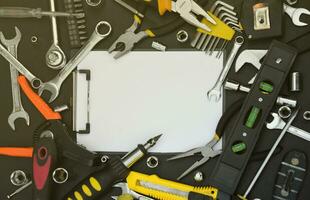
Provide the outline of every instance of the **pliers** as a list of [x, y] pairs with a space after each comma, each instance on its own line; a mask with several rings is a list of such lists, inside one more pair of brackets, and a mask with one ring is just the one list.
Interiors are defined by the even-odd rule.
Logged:
[[181, 175], [176, 179], [180, 180], [187, 175], [191, 172], [207, 162], [210, 158], [213, 158], [221, 154], [222, 150], [214, 150], [213, 148], [217, 143], [221, 141], [221, 138], [224, 132], [225, 128], [235, 113], [241, 108], [244, 99], [240, 99], [231, 105], [223, 114], [217, 125], [214, 137], [213, 138], [207, 145], [193, 149], [179, 155], [177, 155], [168, 159], [168, 161], [175, 160], [179, 159], [196, 155], [202, 155], [203, 157], [201, 160], [197, 161]]
[[213, 158], [221, 154], [222, 150], [214, 150], [213, 147], [220, 141], [221, 137], [221, 135], [219, 135], [215, 134], [212, 140], [204, 146], [193, 149], [179, 155], [177, 155], [168, 159], [169, 161], [179, 159], [196, 155], [200, 155], [199, 154], [203, 156], [203, 158], [197, 161], [177, 178], [177, 180], [180, 180], [191, 172], [207, 162], [210, 158]]
[[114, 58], [116, 59], [128, 53], [133, 49], [134, 45], [143, 39], [147, 37], [153, 38], [154, 37], [158, 37], [169, 33], [173, 31], [184, 24], [183, 20], [178, 18], [169, 23], [159, 27], [154, 28], [150, 28], [140, 31], [138, 31], [142, 23], [141, 19], [136, 15], [134, 15], [134, 21], [132, 25], [121, 35], [119, 37], [111, 46], [108, 50], [109, 53], [112, 53], [114, 51], [119, 51], [115, 54]]
[[[197, 18], [197, 16], [201, 16], [205, 18], [211, 23], [215, 25], [216, 21], [199, 5], [194, 1], [192, 0], [174, 0], [176, 1], [170, 0], [157, 0], [157, 5], [160, 16], [161, 15], [165, 14], [167, 10], [168, 11], [170, 12], [172, 11], [179, 14], [185, 21], [194, 26], [202, 29], [208, 32], [212, 31], [211, 30], [208, 26], [203, 23], [200, 22]], [[156, 0], [140, 0], [138, 1], [143, 1], [153, 6], [152, 3]]]

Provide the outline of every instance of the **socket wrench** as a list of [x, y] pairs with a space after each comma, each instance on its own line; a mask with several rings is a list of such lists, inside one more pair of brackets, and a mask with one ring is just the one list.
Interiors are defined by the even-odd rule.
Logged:
[[239, 36], [235, 38], [235, 40], [233, 48], [230, 53], [226, 63], [219, 76], [214, 86], [211, 90], [209, 90], [207, 95], [208, 95], [209, 100], [211, 100], [213, 96], [217, 102], [220, 100], [222, 91], [222, 86], [231, 67], [240, 48], [244, 42], [244, 38], [241, 36]]
[[104, 39], [111, 33], [112, 29], [111, 25], [107, 22], [106, 21], [102, 21], [97, 24], [95, 29], [91, 36], [85, 44], [55, 77], [51, 80], [47, 82], [42, 84], [37, 93], [41, 96], [42, 95], [44, 91], [49, 91], [51, 95], [49, 101], [50, 102], [54, 101], [58, 96], [61, 87], [63, 82], [71, 73], [77, 66], [91, 51], [97, 43]]
[[[13, 107], [12, 112], [9, 116], [8, 118], [8, 122], [13, 131], [14, 129], [15, 131], [15, 120], [21, 118], [25, 120], [28, 126], [29, 126], [30, 122], [29, 114], [23, 108], [20, 94], [20, 88], [18, 82], [17, 83], [18, 72], [10, 62], [10, 66], [11, 86], [12, 91]], [[12, 39], [6, 39], [3, 33], [1, 31], [0, 34], [0, 38], [1, 42], [5, 45], [10, 53], [15, 57], [17, 57], [17, 52], [19, 43], [21, 39], [21, 34], [20, 30], [16, 27], [15, 26], [16, 36]]]

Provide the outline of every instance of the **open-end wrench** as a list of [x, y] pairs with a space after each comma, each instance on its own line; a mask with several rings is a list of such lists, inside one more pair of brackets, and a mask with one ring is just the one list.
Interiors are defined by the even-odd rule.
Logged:
[[283, 6], [283, 8], [286, 14], [288, 14], [292, 20], [293, 24], [297, 26], [305, 26], [309, 24], [300, 21], [301, 15], [305, 14], [306, 15], [310, 15], [310, 11], [304, 8], [295, 8], [288, 5], [284, 3]]
[[[17, 83], [18, 72], [10, 62], [11, 87], [12, 91], [13, 107], [12, 113], [10, 114], [8, 118], [8, 122], [10, 126], [14, 131], [15, 129], [15, 120], [21, 118], [25, 120], [28, 126], [29, 126], [30, 120], [29, 115], [24, 109], [22, 105], [20, 93], [20, 88], [18, 82]], [[6, 39], [3, 34], [4, 33], [0, 32], [0, 38], [1, 42], [5, 45], [10, 53], [15, 57], [17, 57], [17, 51], [19, 43], [21, 39], [21, 33], [17, 27], [15, 27], [16, 35], [13, 39]]]
[[230, 53], [226, 63], [219, 76], [213, 88], [207, 93], [209, 100], [211, 100], [214, 95], [216, 101], [219, 101], [221, 97], [222, 89], [223, 84], [230, 69], [233, 63], [238, 52], [244, 41], [244, 38], [241, 36], [239, 36], [235, 38], [235, 40], [233, 48]]
[[31, 73], [28, 69], [15, 58], [1, 43], [0, 45], [0, 53], [8, 62], [12, 64], [11, 66], [12, 66], [19, 72], [26, 77], [31, 84], [31, 85], [34, 89], [38, 89], [42, 84], [42, 81]]
[[58, 97], [61, 86], [63, 82], [71, 73], [77, 66], [91, 51], [95, 45], [99, 42], [104, 39], [111, 33], [112, 29], [111, 25], [108, 22], [104, 21], [100, 21], [96, 26], [94, 31], [91, 36], [88, 40], [83, 46], [75, 55], [53, 79], [47, 82], [42, 84], [38, 91], [39, 95], [41, 96], [44, 91], [47, 91], [51, 93], [50, 97], [49, 102], [53, 101]]
[[[53, 43], [49, 49], [46, 54], [46, 62], [47, 66], [53, 69], [59, 69], [63, 68], [67, 61], [66, 56], [64, 52], [60, 47], [59, 45], [58, 34], [56, 17], [54, 16], [51, 17], [52, 27]], [[55, 9], [55, 2], [54, 0], [50, 0], [50, 4], [51, 10], [53, 12], [57, 11]]]
[[[276, 113], [272, 113], [273, 119], [271, 122], [267, 123], [266, 127], [269, 129], [283, 129], [283, 128], [286, 124], [286, 122]], [[292, 134], [305, 140], [310, 141], [310, 133], [299, 128], [295, 127], [291, 125], [290, 125], [287, 131]]]
[[[247, 63], [251, 64], [258, 70], [260, 70], [261, 64], [260, 62], [262, 58], [266, 55], [268, 50], [245, 50], [241, 52], [236, 60], [235, 68], [235, 72], [237, 72]], [[256, 77], [256, 75], [247, 83], [252, 85]]]

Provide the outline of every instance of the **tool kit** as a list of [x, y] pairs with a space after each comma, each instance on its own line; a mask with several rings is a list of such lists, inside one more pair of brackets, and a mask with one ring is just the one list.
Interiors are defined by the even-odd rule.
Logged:
[[24, 2], [15, 0], [1, 0], [0, 5], [0, 60], [1, 88], [6, 94], [1, 98], [0, 173], [0, 199], [67, 200], [299, 200], [310, 200], [308, 169], [310, 130], [309, 93], [307, 89], [310, 72], [308, 66], [310, 43], [310, 2], [303, 0], [91, 0], [29, 0]]

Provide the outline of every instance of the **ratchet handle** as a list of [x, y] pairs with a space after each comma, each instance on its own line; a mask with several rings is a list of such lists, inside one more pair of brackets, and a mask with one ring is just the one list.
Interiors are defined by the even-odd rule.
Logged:
[[118, 157], [117, 159], [109, 159], [108, 164], [103, 167], [90, 175], [83, 180], [77, 185], [74, 187], [70, 193], [66, 195], [64, 199], [69, 200], [96, 200], [101, 196], [105, 194], [112, 188], [114, 184], [121, 181], [127, 177], [129, 173], [129, 170]]
[[41, 18], [41, 14], [40, 16], [41, 9], [39, 8], [35, 9], [23, 7], [0, 7], [0, 17], [7, 18], [28, 18], [32, 17]]
[[24, 78], [26, 77], [21, 75], [18, 77], [18, 81], [20, 85], [20, 86], [26, 95], [29, 99], [44, 117], [47, 120], [57, 120], [61, 119], [61, 115], [57, 112], [54, 112], [44, 100], [37, 94], [33, 91], [26, 78]]

